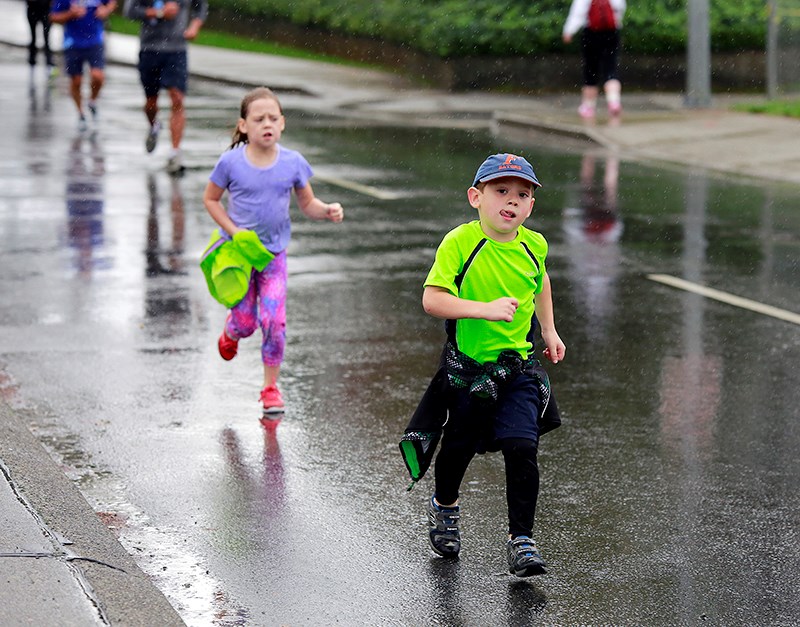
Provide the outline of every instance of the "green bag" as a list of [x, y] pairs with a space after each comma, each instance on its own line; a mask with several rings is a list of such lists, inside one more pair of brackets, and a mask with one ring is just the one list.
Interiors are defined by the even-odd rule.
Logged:
[[231, 308], [240, 302], [247, 292], [253, 268], [261, 272], [276, 256], [266, 249], [254, 231], [246, 230], [237, 232], [230, 241], [223, 239], [218, 228], [212, 234], [210, 241], [201, 258], [200, 264], [211, 296], [227, 308]]

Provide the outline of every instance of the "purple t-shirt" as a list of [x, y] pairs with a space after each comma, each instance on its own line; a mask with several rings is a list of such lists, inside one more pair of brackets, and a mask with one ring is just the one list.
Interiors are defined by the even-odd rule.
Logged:
[[278, 145], [278, 156], [274, 163], [264, 168], [256, 167], [246, 158], [245, 145], [238, 146], [222, 154], [210, 176], [210, 181], [229, 192], [227, 211], [229, 216], [238, 227], [255, 231], [269, 252], [279, 253], [288, 246], [291, 234], [289, 208], [292, 188], [304, 188], [313, 174], [311, 167], [300, 153]]

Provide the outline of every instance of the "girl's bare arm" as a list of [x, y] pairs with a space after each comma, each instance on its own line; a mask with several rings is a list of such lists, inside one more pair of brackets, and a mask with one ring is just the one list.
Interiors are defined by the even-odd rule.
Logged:
[[208, 212], [214, 221], [227, 233], [232, 236], [241, 229], [234, 224], [221, 202], [222, 196], [225, 190], [212, 182], [209, 182], [204, 192], [203, 199], [204, 204]]
[[328, 219], [334, 222], [342, 222], [344, 215], [343, 207], [338, 203], [333, 203], [329, 204], [322, 201], [315, 196], [310, 183], [307, 183], [305, 187], [295, 189], [298, 205], [303, 213], [310, 218], [317, 220]]

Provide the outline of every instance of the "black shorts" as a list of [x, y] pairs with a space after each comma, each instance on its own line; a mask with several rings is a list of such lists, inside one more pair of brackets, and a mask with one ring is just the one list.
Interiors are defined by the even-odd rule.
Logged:
[[613, 79], [618, 79], [618, 60], [620, 45], [620, 30], [604, 31], [593, 31], [585, 27], [582, 32], [581, 49], [583, 61], [583, 84], [589, 86], [597, 86]]
[[187, 90], [188, 72], [187, 55], [186, 51], [172, 51], [168, 52], [152, 51], [140, 51], [138, 67], [142, 86], [147, 97], [157, 96], [161, 89], [175, 88], [185, 94]]
[[452, 394], [450, 418], [445, 426], [445, 433], [449, 432], [450, 438], [473, 440], [482, 444], [479, 449], [497, 450], [496, 444], [498, 440], [510, 438], [524, 438], [538, 444], [539, 432], [538, 417], [542, 400], [537, 378], [527, 373], [523, 372], [501, 388], [500, 396], [496, 404], [486, 404], [471, 397], [467, 389], [451, 389]]
[[104, 47], [101, 45], [87, 48], [74, 48], [64, 49], [63, 53], [66, 73], [70, 76], [82, 75], [84, 64], [88, 64], [92, 69], [104, 69], [105, 65], [105, 60]]

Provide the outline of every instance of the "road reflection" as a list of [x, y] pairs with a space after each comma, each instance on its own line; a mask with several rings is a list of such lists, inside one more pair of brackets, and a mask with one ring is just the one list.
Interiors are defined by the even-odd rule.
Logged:
[[508, 585], [507, 602], [507, 624], [515, 626], [530, 625], [539, 618], [547, 604], [547, 595], [530, 581], [513, 581]]
[[[260, 534], [257, 530], [266, 530], [269, 534], [282, 529], [283, 523], [277, 520], [285, 508], [285, 486], [284, 465], [274, 421], [263, 421], [263, 453], [260, 476], [255, 473], [235, 429], [226, 426], [221, 432], [219, 438], [227, 468], [227, 476], [220, 477], [222, 488], [220, 494], [221, 513], [218, 517], [220, 534], [220, 545], [228, 555], [236, 560], [246, 562], [253, 553]], [[214, 593], [214, 625], [246, 625], [251, 624], [249, 610], [233, 602], [222, 588]]]
[[149, 203], [147, 222], [146, 257], [146, 276], [151, 277], [163, 274], [185, 274], [183, 254], [184, 250], [185, 224], [185, 212], [184, 199], [181, 187], [181, 179], [177, 177], [169, 177], [170, 194], [169, 211], [171, 232], [170, 245], [162, 248], [161, 241], [161, 230], [159, 212], [162, 201], [157, 182], [157, 175], [151, 171], [147, 175], [147, 184]]
[[[673, 354], [663, 356], [660, 381], [660, 409], [662, 433], [666, 442], [684, 456], [686, 470], [694, 468], [697, 455], [712, 447], [714, 424], [721, 397], [721, 357], [707, 353], [706, 344], [705, 311], [709, 301], [694, 294], [676, 294], [682, 307], [680, 335], [672, 345]], [[705, 283], [706, 260], [708, 243], [705, 235], [707, 219], [708, 193], [708, 178], [691, 176], [687, 179], [686, 206], [683, 223], [683, 241], [681, 262], [684, 279], [699, 283]]]
[[[616, 315], [617, 299], [617, 285], [621, 270], [621, 240], [623, 229], [618, 203], [619, 169], [619, 157], [613, 154], [599, 155], [587, 151], [582, 157], [579, 175], [579, 191], [577, 199], [564, 209], [562, 225], [570, 280], [575, 287], [575, 297], [587, 315], [588, 324], [587, 335], [592, 341], [607, 336], [611, 319]], [[598, 162], [602, 162], [602, 178], [598, 172]]]
[[453, 560], [431, 557], [428, 564], [428, 587], [430, 591], [430, 599], [432, 616], [434, 624], [451, 625], [464, 625], [469, 624], [469, 614], [464, 605], [464, 599], [460, 598], [460, 593], [464, 588], [460, 577], [461, 565], [459, 560]]
[[277, 421], [262, 419], [263, 449], [261, 468], [262, 472], [261, 477], [254, 476], [241, 445], [238, 434], [233, 428], [227, 427], [219, 435], [232, 482], [226, 482], [235, 487], [237, 507], [246, 519], [256, 519], [259, 523], [275, 519], [284, 509], [286, 498], [286, 482], [283, 459], [277, 435]]
[[[181, 278], [186, 275], [184, 253], [185, 223], [185, 207], [180, 178], [162, 176], [167, 182], [169, 190], [168, 219], [169, 234], [167, 238], [162, 237], [163, 207], [164, 201], [159, 188], [159, 175], [151, 172], [147, 174], [148, 204], [145, 251], [145, 317], [147, 330], [155, 337], [176, 339], [191, 329], [191, 303], [189, 297], [190, 289]], [[162, 245], [162, 239], [166, 239], [168, 243]]]
[[105, 198], [103, 185], [106, 172], [105, 157], [102, 144], [97, 135], [82, 133], [73, 138], [67, 158], [66, 199], [68, 234], [69, 244], [76, 252], [73, 264], [80, 274], [87, 276], [95, 269], [112, 267], [111, 256], [102, 255], [104, 240], [104, 210]]

